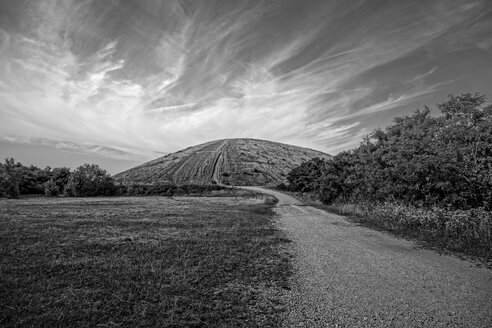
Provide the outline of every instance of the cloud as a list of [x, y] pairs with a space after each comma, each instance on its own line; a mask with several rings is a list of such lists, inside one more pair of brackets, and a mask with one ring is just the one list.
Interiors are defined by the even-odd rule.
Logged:
[[489, 51], [490, 37], [483, 31], [491, 31], [483, 13], [491, 10], [486, 1], [460, 2], [369, 2], [315, 1], [311, 4], [290, 0], [234, 4], [213, 2], [187, 4], [178, 1], [116, 2], [68, 1], [62, 2], [42, 0], [31, 4], [17, 17], [24, 27], [0, 25], [0, 129], [5, 136], [23, 136], [28, 143], [54, 139], [50, 146], [99, 153], [109, 156], [132, 157], [131, 152], [145, 156], [157, 150], [169, 152], [197, 143], [228, 137], [254, 137], [295, 144], [332, 152], [356, 145], [360, 137], [376, 126], [371, 118], [384, 114], [387, 123], [406, 108], [439, 93], [456, 79], [439, 80], [442, 71], [452, 68], [452, 63], [435, 63], [440, 54], [470, 47]]
[[28, 137], [20, 135], [10, 135], [0, 134], [0, 143], [3, 142], [11, 144], [26, 145], [48, 146], [62, 151], [83, 154], [95, 154], [114, 159], [133, 160], [137, 160], [143, 157], [149, 159], [153, 158], [157, 156], [162, 156], [163, 152], [147, 152], [139, 150], [139, 149], [107, 147], [107, 146], [88, 143], [76, 143], [71, 141], [32, 137]]

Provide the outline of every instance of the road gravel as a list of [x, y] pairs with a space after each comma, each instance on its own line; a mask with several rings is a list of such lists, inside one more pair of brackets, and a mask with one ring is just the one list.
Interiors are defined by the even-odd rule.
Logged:
[[478, 267], [474, 264], [454, 257], [423, 249], [414, 242], [397, 238], [386, 233], [372, 230], [348, 221], [343, 217], [308, 206], [289, 196], [279, 192], [257, 187], [245, 188], [272, 195], [280, 200], [276, 208], [278, 223], [292, 241], [292, 251], [294, 255], [294, 274], [291, 290], [287, 298], [288, 309], [283, 326], [288, 327], [492, 327], [492, 270]]

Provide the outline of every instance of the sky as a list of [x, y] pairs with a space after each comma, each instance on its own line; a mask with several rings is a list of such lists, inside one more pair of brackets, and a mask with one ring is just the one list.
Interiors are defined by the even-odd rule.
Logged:
[[0, 158], [12, 157], [26, 165], [76, 167], [84, 163], [96, 163], [113, 174], [167, 153], [208, 141], [226, 138], [254, 138], [286, 143], [320, 150], [331, 154], [357, 147], [362, 138], [376, 128], [390, 124], [395, 117], [406, 115], [421, 107], [446, 101], [448, 95], [466, 92], [479, 92], [492, 99], [492, 0], [416, 0], [412, 1], [352, 0], [179, 1], [167, 0], [0, 0]]

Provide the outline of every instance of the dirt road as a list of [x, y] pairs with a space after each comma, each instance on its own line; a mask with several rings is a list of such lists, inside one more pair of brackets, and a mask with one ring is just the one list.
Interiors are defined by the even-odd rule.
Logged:
[[246, 188], [270, 194], [280, 199], [276, 210], [279, 215], [279, 225], [285, 230], [292, 242], [295, 259], [295, 271], [292, 290], [289, 297], [289, 309], [284, 326], [289, 327], [492, 327], [492, 270], [479, 268], [468, 262], [450, 256], [440, 255], [436, 252], [422, 249], [412, 242], [396, 238], [384, 233], [368, 229], [349, 222], [342, 217], [303, 205], [295, 199], [282, 193], [257, 187]]

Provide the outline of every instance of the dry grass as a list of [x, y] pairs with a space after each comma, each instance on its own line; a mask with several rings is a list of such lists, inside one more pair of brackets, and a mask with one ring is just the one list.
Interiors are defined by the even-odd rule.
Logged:
[[0, 200], [0, 327], [250, 327], [279, 326], [281, 314], [284, 309], [281, 300], [290, 272], [289, 256], [283, 249], [287, 240], [274, 228], [272, 208], [258, 199], [230, 198], [195, 198], [132, 197], [126, 198], [47, 199]]
[[355, 221], [370, 226], [392, 232], [399, 235], [413, 237], [444, 249], [478, 257], [487, 262], [492, 261], [492, 214], [482, 208], [466, 210], [452, 210], [435, 207], [431, 208], [418, 208], [413, 206], [393, 203], [368, 203], [364, 204], [352, 203], [336, 203], [327, 207], [331, 210], [343, 215], [349, 215]]

